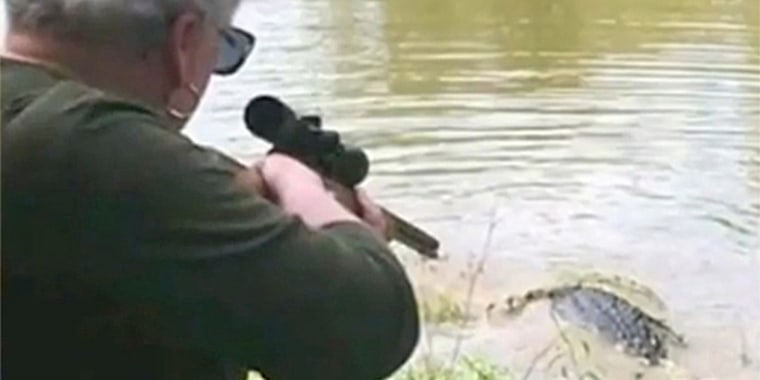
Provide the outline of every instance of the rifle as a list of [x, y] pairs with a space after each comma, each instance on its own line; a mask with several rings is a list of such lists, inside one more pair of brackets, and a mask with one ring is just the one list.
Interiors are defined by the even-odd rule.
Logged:
[[[244, 117], [246, 128], [253, 134], [273, 144], [270, 152], [277, 152], [289, 155], [308, 166], [320, 174], [328, 187], [342, 205], [355, 212], [358, 208], [354, 187], [365, 179], [369, 171], [369, 160], [362, 149], [342, 142], [339, 134], [335, 131], [323, 129], [321, 117], [314, 115], [297, 116], [293, 110], [278, 99], [266, 94], [252, 99], [246, 107]], [[383, 213], [391, 228], [390, 238], [429, 258], [438, 258], [439, 242], [432, 236], [393, 212], [381, 207]]]

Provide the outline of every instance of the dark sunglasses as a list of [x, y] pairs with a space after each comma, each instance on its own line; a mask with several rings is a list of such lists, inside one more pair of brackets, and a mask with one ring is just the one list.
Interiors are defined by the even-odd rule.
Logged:
[[220, 30], [221, 38], [216, 65], [213, 72], [219, 75], [229, 75], [234, 73], [243, 65], [253, 49], [255, 45], [255, 37], [250, 33], [244, 30], [234, 27], [230, 27]]

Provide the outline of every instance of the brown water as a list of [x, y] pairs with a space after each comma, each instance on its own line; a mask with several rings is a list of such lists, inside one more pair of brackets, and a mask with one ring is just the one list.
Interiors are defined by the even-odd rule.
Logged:
[[[262, 153], [267, 145], [249, 135], [242, 122], [242, 109], [253, 95], [276, 94], [300, 111], [321, 112], [328, 127], [341, 131], [346, 139], [365, 147], [373, 162], [367, 187], [380, 202], [438, 236], [444, 249], [458, 266], [484, 245], [489, 222], [499, 220], [487, 250], [490, 254], [480, 288], [482, 301], [533, 286], [558, 267], [569, 266], [636, 276], [658, 291], [667, 302], [677, 324], [696, 343], [688, 366], [705, 379], [760, 379], [760, 107], [760, 1], [756, 0], [286, 0], [244, 1], [236, 23], [254, 32], [259, 40], [254, 54], [238, 76], [215, 79], [187, 134], [246, 161]], [[539, 339], [534, 326], [528, 334], [514, 327], [482, 330], [467, 347], [519, 368], [522, 348]], [[440, 283], [457, 284], [456, 275], [441, 276]]]
[[[254, 96], [266, 93], [279, 96], [301, 112], [321, 112], [327, 125], [368, 150], [373, 166], [366, 186], [385, 205], [437, 235], [452, 261], [460, 262], [483, 246], [489, 221], [499, 220], [489, 245], [490, 256], [482, 281], [486, 293], [495, 296], [524, 289], [561, 265], [641, 277], [666, 300], [678, 324], [694, 337], [693, 371], [707, 378], [760, 378], [760, 194], [760, 3], [756, 0], [469, 0], [377, 0], [244, 1], [236, 23], [256, 33], [259, 39], [254, 55], [238, 76], [216, 80], [188, 132], [202, 142], [212, 144], [244, 160], [260, 155], [267, 145], [251, 137], [242, 125], [241, 108]], [[510, 364], [516, 336], [492, 330], [482, 333], [479, 347]]]

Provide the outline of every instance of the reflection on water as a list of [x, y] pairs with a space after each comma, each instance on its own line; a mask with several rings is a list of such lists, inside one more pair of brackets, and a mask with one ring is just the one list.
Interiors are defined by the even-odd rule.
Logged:
[[328, 125], [369, 150], [373, 165], [368, 187], [385, 204], [440, 236], [445, 249], [455, 254], [479, 248], [493, 207], [503, 220], [491, 246], [507, 277], [510, 260], [529, 261], [539, 268], [565, 263], [612, 268], [651, 279], [678, 314], [706, 326], [760, 319], [760, 258], [760, 117], [759, 2], [755, 0], [466, 0], [308, 0], [245, 1], [236, 21], [259, 36], [257, 50], [239, 76], [217, 79], [188, 132], [199, 140], [217, 146], [245, 160], [263, 152], [265, 145], [249, 136], [242, 124], [241, 109], [251, 97], [264, 93], [277, 95], [301, 110], [322, 112]]

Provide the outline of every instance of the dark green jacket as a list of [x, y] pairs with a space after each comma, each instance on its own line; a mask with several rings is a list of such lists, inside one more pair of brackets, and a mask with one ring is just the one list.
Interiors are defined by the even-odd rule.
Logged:
[[243, 379], [247, 370], [259, 370], [271, 379], [377, 379], [387, 377], [408, 358], [418, 338], [418, 319], [414, 296], [403, 269], [387, 247], [360, 224], [338, 223], [318, 231], [309, 230], [299, 218], [287, 216], [275, 205], [236, 186], [234, 178], [241, 166], [223, 155], [200, 146], [162, 124], [161, 118], [146, 109], [32, 66], [2, 60], [2, 86], [2, 379], [7, 380], [28, 379], [144, 379]]

